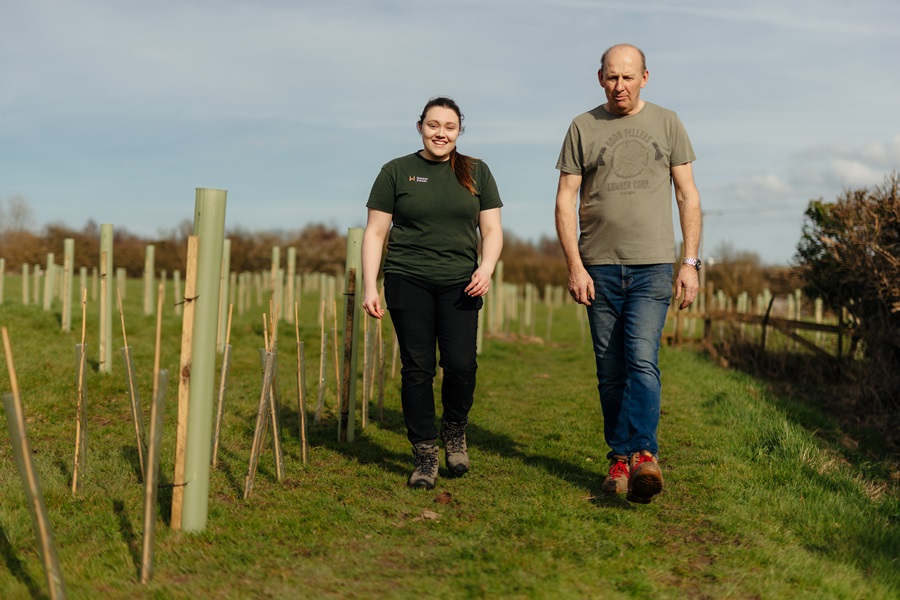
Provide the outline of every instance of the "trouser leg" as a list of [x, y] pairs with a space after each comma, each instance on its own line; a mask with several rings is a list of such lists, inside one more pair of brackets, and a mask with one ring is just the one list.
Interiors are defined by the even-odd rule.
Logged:
[[483, 299], [470, 297], [464, 292], [465, 284], [442, 289], [436, 296], [436, 326], [440, 356], [440, 365], [443, 370], [443, 377], [441, 395], [443, 411], [443, 420], [455, 423], [466, 423], [473, 403], [476, 383], [477, 362], [476, 358], [478, 313], [483, 303]]
[[413, 444], [437, 439], [438, 433], [435, 424], [435, 409], [433, 387], [436, 365], [435, 300], [429, 290], [416, 282], [398, 275], [388, 274], [385, 278], [385, 295], [387, 305], [397, 336], [401, 360], [401, 403], [409, 441]]

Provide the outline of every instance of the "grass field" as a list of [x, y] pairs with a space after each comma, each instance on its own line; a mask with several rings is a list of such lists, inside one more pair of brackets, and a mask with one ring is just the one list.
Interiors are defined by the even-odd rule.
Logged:
[[[270, 445], [262, 455], [251, 499], [242, 499], [261, 381], [258, 350], [263, 344], [261, 307], [236, 317], [231, 338], [234, 349], [218, 467], [211, 473], [208, 527], [200, 534], [170, 530], [171, 487], [160, 488], [154, 575], [149, 585], [140, 584], [143, 490], [119, 349], [122, 340], [118, 314], [114, 318], [115, 357], [112, 374], [89, 373], [89, 466], [81, 496], [70, 491], [74, 450], [74, 344], [80, 340], [80, 310], [73, 317], [73, 333], [60, 333], [59, 308], [22, 307], [15, 277], [7, 277], [6, 303], [0, 306], [0, 324], [9, 329], [31, 444], [53, 527], [69, 598], [471, 598], [895, 598], [900, 596], [900, 517], [896, 467], [822, 440], [815, 431], [834, 424], [813, 409], [787, 410], [793, 399], [773, 396], [762, 383], [740, 373], [721, 369], [695, 351], [662, 348], [663, 406], [660, 440], [666, 490], [647, 507], [599, 495], [606, 465], [592, 357], [571, 304], [556, 310], [551, 344], [505, 337], [485, 339], [469, 436], [472, 472], [454, 480], [443, 469], [435, 491], [412, 491], [404, 485], [412, 463], [399, 408], [398, 379], [388, 379], [383, 419], [358, 432], [353, 444], [338, 444], [333, 381], [329, 383], [325, 420], [310, 426], [310, 464], [301, 464], [296, 403], [294, 327], [285, 322], [279, 331], [279, 377], [287, 477], [277, 482]], [[46, 598], [47, 588], [21, 481], [7, 440], [0, 444], [0, 598]], [[141, 283], [129, 282], [125, 316], [143, 398], [150, 398], [155, 317], [143, 316]], [[314, 399], [318, 364], [317, 296], [309, 295], [300, 306], [310, 394]], [[171, 484], [177, 395], [174, 382], [168, 390], [161, 475]], [[177, 373], [181, 322], [166, 309], [162, 367]], [[90, 306], [86, 338], [96, 361], [97, 315]], [[5, 369], [0, 377], [0, 392], [10, 387]]]

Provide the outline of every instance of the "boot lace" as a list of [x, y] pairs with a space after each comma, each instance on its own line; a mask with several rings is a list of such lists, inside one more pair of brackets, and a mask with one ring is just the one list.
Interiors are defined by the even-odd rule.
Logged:
[[622, 477], [629, 478], [630, 476], [629, 469], [627, 463], [618, 459], [610, 468], [609, 473], [609, 479], [617, 479]]
[[634, 467], [635, 469], [640, 465], [646, 462], [650, 462], [652, 463], [654, 459], [652, 455], [640, 454], [635, 460]]
[[431, 446], [426, 449], [417, 447], [414, 453], [414, 461], [415, 471], [428, 474], [433, 472], [437, 469], [438, 461], [438, 457], [437, 452], [433, 451], [434, 446]]
[[467, 447], [465, 434], [466, 430], [466, 426], [447, 422], [443, 424], [442, 439], [445, 445], [445, 449], [449, 452], [454, 453], [463, 453], [467, 452]]

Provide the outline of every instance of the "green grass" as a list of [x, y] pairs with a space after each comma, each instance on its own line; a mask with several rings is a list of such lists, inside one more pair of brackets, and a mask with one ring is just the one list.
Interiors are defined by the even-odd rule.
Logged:
[[[462, 478], [449, 478], [442, 467], [436, 491], [413, 491], [404, 486], [412, 462], [399, 407], [397, 379], [387, 381], [384, 418], [359, 431], [354, 444], [338, 444], [331, 376], [324, 421], [310, 426], [311, 463], [302, 466], [297, 428], [294, 329], [285, 323], [279, 331], [279, 379], [286, 460], [286, 479], [277, 482], [270, 446], [262, 455], [251, 499], [242, 499], [261, 379], [257, 349], [262, 345], [262, 308], [235, 317], [232, 338], [234, 353], [218, 468], [211, 473], [208, 527], [194, 535], [168, 529], [171, 488], [160, 489], [154, 575], [149, 585], [140, 585], [143, 491], [120, 356], [121, 330], [115, 314], [113, 374], [89, 373], [89, 466], [82, 495], [73, 498], [70, 488], [74, 442], [74, 345], [80, 338], [80, 309], [68, 334], [59, 331], [59, 308], [22, 307], [15, 277], [8, 277], [0, 324], [9, 328], [34, 458], [43, 486], [69, 598], [409, 598], [423, 595], [454, 598], [894, 598], [900, 593], [900, 503], [889, 465], [873, 468], [870, 461], [820, 439], [813, 428], [828, 418], [809, 410], [784, 411], [790, 399], [773, 397], [763, 384], [741, 373], [724, 371], [694, 352], [664, 347], [661, 356], [664, 392], [660, 442], [666, 489], [650, 506], [599, 495], [606, 464], [593, 360], [571, 304], [555, 311], [552, 345], [486, 337], [469, 436], [473, 470]], [[46, 585], [20, 478], [7, 441], [0, 448], [0, 598], [45, 597]], [[155, 317], [143, 316], [140, 282], [130, 282], [125, 316], [146, 412], [150, 389]], [[308, 295], [301, 308], [310, 395], [314, 400], [318, 360], [318, 328], [314, 322], [316, 295]], [[171, 484], [176, 407], [176, 383], [169, 383], [161, 477]], [[177, 373], [181, 320], [166, 314], [162, 367]], [[96, 361], [97, 316], [89, 310], [87, 331], [90, 357]], [[0, 376], [0, 390], [9, 389], [5, 368]], [[539, 336], [546, 320], [537, 316]]]

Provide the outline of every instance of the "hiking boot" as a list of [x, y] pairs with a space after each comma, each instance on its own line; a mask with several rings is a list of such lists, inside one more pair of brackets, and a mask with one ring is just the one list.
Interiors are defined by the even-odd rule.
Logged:
[[601, 486], [602, 493], [613, 495], [626, 493], [628, 490], [630, 471], [627, 457], [617, 455], [610, 459], [610, 464], [608, 476], [603, 482]]
[[631, 502], [646, 504], [650, 503], [653, 496], [660, 493], [663, 488], [663, 480], [657, 458], [649, 452], [645, 450], [632, 455], [630, 461], [631, 476], [628, 485], [627, 500]]
[[430, 490], [434, 488], [438, 473], [438, 448], [433, 442], [421, 442], [413, 445], [414, 468], [415, 468], [408, 481], [408, 486], [415, 488], [421, 488]]
[[467, 422], [456, 423], [448, 421], [442, 421], [440, 436], [443, 442], [445, 450], [445, 457], [447, 469], [454, 475], [462, 475], [469, 471], [470, 465], [467, 449], [466, 434]]

